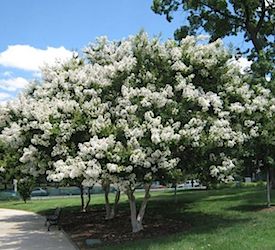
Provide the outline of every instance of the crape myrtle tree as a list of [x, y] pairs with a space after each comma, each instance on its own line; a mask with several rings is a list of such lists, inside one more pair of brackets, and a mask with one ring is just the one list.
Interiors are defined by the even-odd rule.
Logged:
[[[35, 176], [42, 175], [53, 168], [53, 164], [63, 159], [74, 159], [79, 143], [88, 140], [92, 134], [91, 129], [88, 128], [92, 122], [93, 111], [85, 107], [91, 106], [95, 111], [101, 112], [99, 105], [90, 105], [86, 100], [91, 98], [92, 93], [84, 91], [81, 94], [79, 89], [83, 90], [82, 86], [83, 82], [79, 81], [75, 84], [72, 84], [76, 81], [74, 73], [81, 73], [81, 68], [82, 62], [77, 56], [62, 66], [50, 68], [45, 68], [43, 83], [43, 87], [36, 85], [29, 87], [26, 93], [22, 94], [18, 101], [9, 104], [10, 114], [10, 126], [4, 129], [2, 135], [6, 142], [15, 147], [21, 154], [20, 159], [22, 172], [28, 172]], [[73, 179], [76, 183], [80, 179], [76, 171], [71, 171], [69, 176], [65, 174], [54, 179], [59, 181], [68, 178]], [[81, 169], [81, 165], [76, 166]], [[83, 184], [80, 182], [78, 186]]]
[[4, 142], [0, 142], [0, 182], [4, 187], [4, 189], [7, 189], [9, 184], [10, 186], [13, 182], [13, 179], [19, 179], [20, 177], [20, 168], [19, 155], [17, 151], [3, 143]]
[[[230, 57], [219, 41], [208, 45], [197, 45], [197, 40], [193, 37], [187, 37], [179, 45], [174, 41], [169, 41], [164, 44], [159, 43], [158, 39], [149, 40], [146, 34], [142, 33], [137, 36], [118, 42], [111, 42], [104, 38], [84, 49], [90, 64], [95, 65], [103, 71], [114, 67], [119, 69], [108, 74], [106, 87], [102, 89], [101, 100], [106, 100], [109, 104], [109, 116], [112, 124], [104, 132], [79, 146], [79, 155], [83, 160], [92, 159], [99, 162], [102, 172], [107, 170], [110, 180], [112, 175], [118, 180], [120, 187], [127, 195], [130, 203], [132, 228], [134, 232], [142, 231], [142, 222], [149, 197], [150, 186], [153, 180], [158, 179], [166, 172], [175, 168], [179, 160], [183, 162], [182, 166], [188, 166], [190, 155], [183, 154], [187, 148], [208, 148], [196, 155], [192, 155], [193, 159], [202, 158], [208, 162], [206, 173], [221, 181], [227, 181], [232, 180], [231, 173], [235, 165], [235, 160], [226, 155], [237, 145], [257, 135], [253, 131], [258, 129], [251, 124], [247, 127], [242, 125], [248, 118], [241, 113], [247, 109], [248, 114], [255, 105], [253, 101], [258, 92], [251, 89], [235, 65], [230, 61]], [[145, 195], [138, 212], [134, 194], [137, 183], [144, 183]], [[102, 155], [97, 155], [97, 149], [104, 147]], [[103, 140], [99, 144], [96, 140]]]
[[[264, 103], [260, 98], [269, 91], [258, 85], [252, 89], [246, 81], [219, 40], [208, 45], [200, 42], [200, 38], [187, 37], [179, 43], [172, 40], [162, 43], [156, 38], [150, 39], [142, 31], [139, 35], [117, 42], [109, 41], [103, 37], [87, 47], [82, 58], [76, 55], [67, 63], [45, 68], [42, 84], [33, 86], [13, 104], [9, 108], [13, 118], [4, 128], [0, 139], [15, 146], [21, 154], [22, 170], [34, 175], [46, 173], [49, 180], [57, 181], [82, 179], [82, 186], [92, 187], [96, 181], [106, 186], [106, 209], [112, 210], [108, 204], [108, 187], [111, 183], [126, 193], [130, 205], [132, 231], [137, 232], [143, 229], [142, 223], [149, 198], [150, 187], [153, 181], [161, 178], [177, 167], [180, 160], [182, 168], [190, 168], [190, 159], [204, 162], [204, 172], [220, 181], [229, 181], [233, 179], [232, 175], [237, 160], [230, 157], [235, 147], [259, 135], [259, 121], [253, 122], [253, 112], [265, 112], [269, 104], [269, 96], [264, 95]], [[139, 210], [135, 198], [135, 188], [140, 183], [144, 184], [145, 193]], [[198, 171], [199, 167], [194, 167], [194, 172]], [[192, 156], [185, 152], [194, 152]]]
[[[101, 98], [102, 89], [110, 81], [107, 76], [118, 69], [112, 66], [104, 68], [97, 64], [84, 64], [82, 60], [76, 55], [71, 60], [64, 64], [53, 67], [45, 68], [43, 74], [43, 84], [31, 86], [16, 102], [9, 104], [9, 115], [12, 119], [3, 131], [2, 136], [6, 143], [12, 145], [21, 153], [20, 160], [23, 165], [20, 170], [29, 172], [35, 176], [46, 173], [49, 180], [58, 181], [67, 181], [71, 180], [81, 186], [91, 187], [102, 179], [103, 172], [99, 163], [106, 164], [105, 156], [104, 152], [105, 148], [104, 140], [108, 142], [108, 138], [104, 136], [109, 134], [111, 127], [110, 115], [107, 111], [110, 105], [108, 102], [102, 103]], [[94, 147], [100, 145], [96, 149], [96, 157], [84, 161], [80, 158], [85, 147], [90, 141]], [[82, 147], [82, 142], [87, 142]], [[55, 169], [55, 174], [51, 171]]]
[[[6, 183], [6, 174], [7, 176], [6, 162], [5, 157], [6, 159], [6, 147], [5, 143], [1, 140], [0, 141], [0, 176], [1, 180], [4, 184]], [[9, 111], [7, 108], [0, 106], [0, 134], [4, 128], [8, 125], [9, 121], [9, 117], [8, 115]], [[6, 189], [6, 185], [5, 185], [5, 189]]]
[[[19, 169], [20, 161], [19, 163], [19, 158], [20, 154], [17, 151], [13, 146], [11, 146], [4, 141], [0, 139], [0, 175], [1, 181], [4, 186], [4, 189], [7, 189], [7, 185], [12, 183], [14, 178], [15, 179], [19, 179], [20, 178], [19, 173], [20, 173]], [[0, 107], [0, 134], [2, 131], [11, 121], [9, 114], [9, 110], [7, 107], [1, 106]]]
[[[239, 0], [235, 1], [229, 0], [220, 0], [216, 1], [208, 0], [153, 0], [152, 9], [157, 14], [165, 15], [167, 20], [170, 22], [172, 21], [174, 12], [183, 10], [183, 17], [185, 20], [184, 24], [175, 31], [175, 39], [180, 40], [188, 35], [193, 35], [205, 32], [210, 35], [210, 41], [214, 41], [219, 38], [223, 38], [229, 36], [234, 36], [242, 34], [245, 42], [248, 42], [249, 49], [241, 52], [241, 48], [237, 48], [237, 56], [247, 55], [248, 58], [252, 63], [250, 70], [252, 76], [252, 80], [251, 84], [255, 85], [259, 83], [271, 89], [273, 97], [274, 93], [275, 52], [275, 2], [272, 0]], [[267, 162], [267, 157], [274, 160], [272, 145], [266, 140], [261, 140], [256, 143], [257, 147], [253, 146], [248, 155], [256, 157], [251, 160], [259, 162], [259, 156], [261, 163], [265, 165], [266, 169], [270, 169], [272, 173], [268, 173], [271, 177], [273, 188], [275, 187], [275, 170]], [[262, 148], [269, 148], [268, 152], [264, 153], [265, 157], [263, 157]]]
[[268, 89], [264, 89], [260, 87], [261, 95], [259, 98], [258, 102], [261, 103], [261, 111], [254, 112], [253, 122], [251, 120], [250, 124], [254, 123], [258, 128], [255, 132], [259, 135], [252, 140], [246, 142], [243, 152], [246, 160], [248, 159], [253, 165], [254, 171], [260, 170], [264, 173], [266, 173], [267, 186], [267, 206], [270, 207], [271, 205], [271, 193], [272, 183], [274, 186], [274, 175], [275, 161], [274, 163], [275, 156], [274, 152], [275, 148], [274, 119], [275, 105], [275, 101], [274, 94]]

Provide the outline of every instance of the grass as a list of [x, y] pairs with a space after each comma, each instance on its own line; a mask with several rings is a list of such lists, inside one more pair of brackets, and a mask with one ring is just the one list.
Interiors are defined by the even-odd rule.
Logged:
[[[184, 191], [178, 193], [176, 202], [171, 192], [154, 192], [147, 208], [147, 215], [154, 213], [158, 213], [162, 216], [169, 216], [183, 220], [190, 224], [191, 228], [185, 231], [166, 237], [160, 237], [157, 239], [150, 239], [133, 242], [118, 246], [106, 247], [104, 249], [117, 249], [133, 250], [137, 249], [160, 250], [176, 250], [181, 249], [185, 250], [198, 249], [228, 250], [259, 249], [275, 249], [275, 209], [268, 210], [264, 209], [265, 203], [265, 191], [263, 187], [247, 187], [243, 188], [234, 188], [218, 190], [202, 191]], [[68, 209], [79, 209], [79, 198], [59, 198], [61, 199], [35, 200], [30, 201], [26, 204], [20, 201], [0, 202], [0, 208], [6, 208], [21, 209], [44, 214], [43, 213], [58, 206], [64, 207]], [[99, 206], [104, 206], [103, 195], [92, 195], [92, 204]], [[125, 196], [123, 196], [122, 209], [128, 209]], [[143, 194], [138, 194], [139, 197]]]

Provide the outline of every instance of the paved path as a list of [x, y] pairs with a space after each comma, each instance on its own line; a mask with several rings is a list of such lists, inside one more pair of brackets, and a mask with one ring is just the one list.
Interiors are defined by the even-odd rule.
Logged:
[[64, 233], [53, 226], [49, 233], [44, 225], [45, 220], [42, 216], [29, 212], [22, 211], [16, 210], [4, 209], [0, 209], [0, 249], [3, 250], [76, 250], [76, 249]]

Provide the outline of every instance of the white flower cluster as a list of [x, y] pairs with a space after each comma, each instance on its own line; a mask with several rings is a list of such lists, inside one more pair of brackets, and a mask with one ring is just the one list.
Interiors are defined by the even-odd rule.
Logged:
[[216, 166], [214, 165], [213, 164], [210, 168], [210, 174], [218, 180], [226, 183], [231, 181], [234, 179], [232, 175], [233, 171], [235, 167], [236, 159], [231, 159], [227, 157], [222, 153], [221, 153], [219, 157], [221, 162], [221, 164]]
[[231, 148], [235, 146], [234, 145], [238, 144], [242, 144], [246, 139], [247, 135], [241, 132], [242, 131], [237, 131], [237, 132], [233, 130], [229, 121], [224, 119], [218, 119], [213, 122], [213, 123], [209, 130], [209, 139], [212, 141], [217, 142], [218, 146], [220, 147], [227, 146]]
[[[177, 167], [179, 160], [176, 149], [183, 151], [187, 148], [212, 147], [226, 150], [240, 144], [253, 137], [260, 136], [265, 126], [261, 119], [253, 116], [253, 112], [258, 112], [261, 117], [273, 117], [275, 109], [275, 98], [271, 99], [271, 92], [259, 85], [251, 87], [244, 81], [236, 66], [228, 64], [228, 56], [220, 41], [209, 44], [198, 44], [198, 39], [189, 36], [179, 44], [171, 40], [163, 44], [156, 39], [150, 40], [144, 32], [120, 42], [111, 42], [102, 37], [95, 43], [90, 45], [85, 49], [83, 58], [77, 55], [66, 63], [43, 69], [43, 83], [32, 87], [15, 102], [0, 110], [0, 139], [18, 149], [21, 154], [20, 160], [32, 173], [39, 173], [47, 170], [49, 180], [60, 181], [64, 179], [80, 179], [84, 185], [91, 186], [103, 178], [122, 186], [133, 185], [138, 182], [155, 180], [159, 174]], [[235, 165], [233, 160], [224, 155], [210, 169], [212, 175], [223, 181], [228, 181]], [[41, 158], [49, 164], [46, 168], [41, 162]]]
[[194, 148], [195, 147], [202, 146], [204, 142], [203, 141], [202, 137], [204, 132], [205, 132], [205, 126], [207, 123], [207, 122], [200, 119], [201, 118], [196, 118], [194, 117], [190, 119], [189, 122], [184, 125], [183, 130], [182, 128], [179, 132], [180, 134], [183, 138], [188, 140]]
[[23, 140], [21, 136], [22, 129], [21, 128], [17, 123], [13, 122], [11, 122], [9, 127], [4, 127], [4, 128], [1, 135], [0, 136], [0, 140], [2, 140], [9, 144], [9, 145], [13, 147], [17, 147], [22, 144]]

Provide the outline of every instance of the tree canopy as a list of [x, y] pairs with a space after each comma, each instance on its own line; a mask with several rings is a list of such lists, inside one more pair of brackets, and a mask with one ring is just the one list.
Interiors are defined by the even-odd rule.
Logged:
[[[15, 101], [0, 109], [1, 131], [0, 139], [7, 145], [18, 152], [19, 167], [22, 172], [36, 176], [46, 174], [49, 181], [80, 180], [84, 186], [90, 187], [96, 183], [112, 182], [121, 188], [127, 194], [130, 204], [132, 226], [134, 233], [142, 229], [142, 221], [149, 196], [150, 184], [162, 176], [167, 176], [175, 169], [190, 169], [194, 172], [199, 172], [221, 181], [227, 182], [232, 180], [237, 161], [234, 157], [234, 150], [245, 142], [259, 136], [264, 122], [264, 117], [272, 118], [275, 104], [275, 99], [270, 96], [270, 91], [259, 84], [250, 86], [248, 82], [250, 76], [242, 75], [220, 40], [207, 44], [202, 43], [200, 37], [187, 37], [179, 43], [173, 40], [162, 43], [157, 38], [149, 39], [144, 32], [119, 42], [110, 41], [104, 37], [100, 38], [94, 43], [85, 48], [83, 56], [76, 55], [68, 62], [44, 69], [42, 84], [32, 86]], [[139, 213], [137, 213], [134, 192], [138, 184], [144, 184], [146, 192]], [[255, 119], [253, 113], [259, 114]]]
[[271, 0], [241, 0], [233, 1], [219, 0], [215, 1], [211, 0], [154, 0], [153, 3], [152, 8], [156, 13], [165, 15], [167, 20], [171, 22], [173, 12], [179, 10], [181, 7], [187, 14], [187, 18], [188, 23], [179, 28], [175, 33], [175, 38], [180, 39], [186, 37], [186, 35], [192, 35], [196, 34], [203, 29], [211, 35], [211, 41], [231, 35], [236, 35], [240, 32], [244, 33], [245, 40], [252, 42], [257, 53], [259, 53], [262, 49], [272, 45], [272, 41], [268, 38], [274, 34], [275, 18], [275, 11], [274, 13], [275, 3]]

